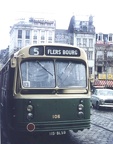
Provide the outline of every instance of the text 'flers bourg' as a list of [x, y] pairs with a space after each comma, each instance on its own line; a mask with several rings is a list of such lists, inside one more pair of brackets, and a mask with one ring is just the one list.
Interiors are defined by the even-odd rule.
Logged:
[[47, 53], [50, 55], [78, 55], [78, 54], [77, 50], [54, 50], [48, 49]]

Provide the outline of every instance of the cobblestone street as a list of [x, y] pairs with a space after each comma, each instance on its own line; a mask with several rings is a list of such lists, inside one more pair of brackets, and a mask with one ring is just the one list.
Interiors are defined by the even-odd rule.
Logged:
[[72, 136], [75, 141], [75, 144], [113, 144], [113, 110], [102, 110], [98, 111], [98, 110], [91, 109], [91, 126], [90, 130], [85, 130], [81, 132], [81, 131], [77, 133], [76, 134], [72, 132], [71, 138]]

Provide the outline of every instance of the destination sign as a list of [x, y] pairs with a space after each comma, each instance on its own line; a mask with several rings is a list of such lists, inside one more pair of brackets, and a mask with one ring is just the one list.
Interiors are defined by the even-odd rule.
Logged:
[[57, 56], [80, 56], [80, 51], [78, 48], [74, 48], [68, 47], [70, 48], [66, 47], [59, 47], [55, 46], [51, 47], [50, 46], [46, 46], [45, 53], [46, 55]]
[[45, 54], [44, 51], [44, 47], [42, 46], [34, 46], [30, 48], [29, 53], [31, 55], [42, 55], [46, 54], [44, 55], [55, 56], [80, 56], [80, 50], [77, 48], [66, 47], [52, 46], [46, 46], [45, 49]]

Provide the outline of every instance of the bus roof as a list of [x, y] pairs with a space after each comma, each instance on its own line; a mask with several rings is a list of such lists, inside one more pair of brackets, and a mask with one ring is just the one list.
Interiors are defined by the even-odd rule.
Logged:
[[[33, 45], [29, 45], [22, 48], [20, 50], [13, 54], [14, 57], [17, 57], [23, 54], [22, 53], [24, 53], [26, 51], [26, 49], [30, 49], [31, 47], [41, 47], [42, 46], [42, 47], [49, 46], [51, 47], [53, 46], [53, 47], [57, 47], [58, 46], [58, 47], [61, 47], [61, 50], [63, 47], [64, 49], [68, 49], [69, 50], [68, 48], [70, 48], [71, 49], [72, 48], [72, 49], [79, 50], [80, 52], [83, 53], [84, 56], [86, 54], [85, 51], [81, 48], [72, 45], [69, 45], [69, 44], [59, 44], [59, 43], [51, 43], [50, 45], [49, 43], [44, 43], [42, 44], [42, 43], [41, 44], [33, 44]], [[65, 55], [65, 56], [69, 56], [69, 55]], [[77, 55], [74, 55], [74, 56], [77, 56]], [[63, 56], [62, 54], [61, 56]], [[60, 53], [59, 56], [60, 56]], [[56, 56], [56, 55], [53, 55]], [[28, 50], [29, 51], [29, 50]], [[32, 55], [33, 56], [33, 55]], [[58, 56], [58, 55], [57, 55]], [[71, 56], [71, 55], [70, 55]]]

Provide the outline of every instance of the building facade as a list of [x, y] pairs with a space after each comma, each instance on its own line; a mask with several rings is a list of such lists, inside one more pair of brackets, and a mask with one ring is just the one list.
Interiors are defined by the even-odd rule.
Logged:
[[55, 34], [55, 43], [59, 43], [66, 44], [74, 45], [74, 34], [69, 32], [68, 30], [58, 29], [56, 29]]
[[7, 61], [9, 57], [9, 46], [5, 49], [0, 50], [0, 71], [4, 65]]
[[99, 33], [97, 34], [96, 35], [95, 52], [95, 85], [99, 85], [107, 87], [113, 87], [113, 34], [107, 34]]
[[56, 29], [56, 22], [55, 20], [51, 20], [39, 19], [29, 18], [29, 20], [24, 20], [26, 19], [21, 20], [17, 23], [12, 26], [10, 32], [10, 47], [9, 49], [10, 55], [16, 51], [20, 49], [20, 48], [30, 44], [45, 43], [58, 43], [69, 44], [73, 45], [73, 35], [71, 32], [70, 34], [68, 30], [58, 29]]
[[29, 20], [21, 20], [17, 23], [12, 26], [10, 32], [10, 45], [9, 50], [10, 54], [11, 54], [23, 47], [27, 45], [41, 43], [53, 43], [54, 41], [55, 36], [56, 22], [55, 20], [50, 20], [52, 21], [48, 20], [40, 19], [29, 18]]
[[82, 48], [85, 50], [87, 55], [89, 67], [89, 71], [90, 77], [94, 78], [95, 66], [94, 59], [95, 59], [94, 55], [95, 57], [95, 40], [96, 36], [95, 32], [95, 28], [93, 24], [93, 16], [89, 16], [89, 19], [86, 21], [76, 20], [76, 17], [74, 16], [73, 15], [70, 21], [69, 30], [72, 33], [74, 33], [73, 41], [74, 45]]

